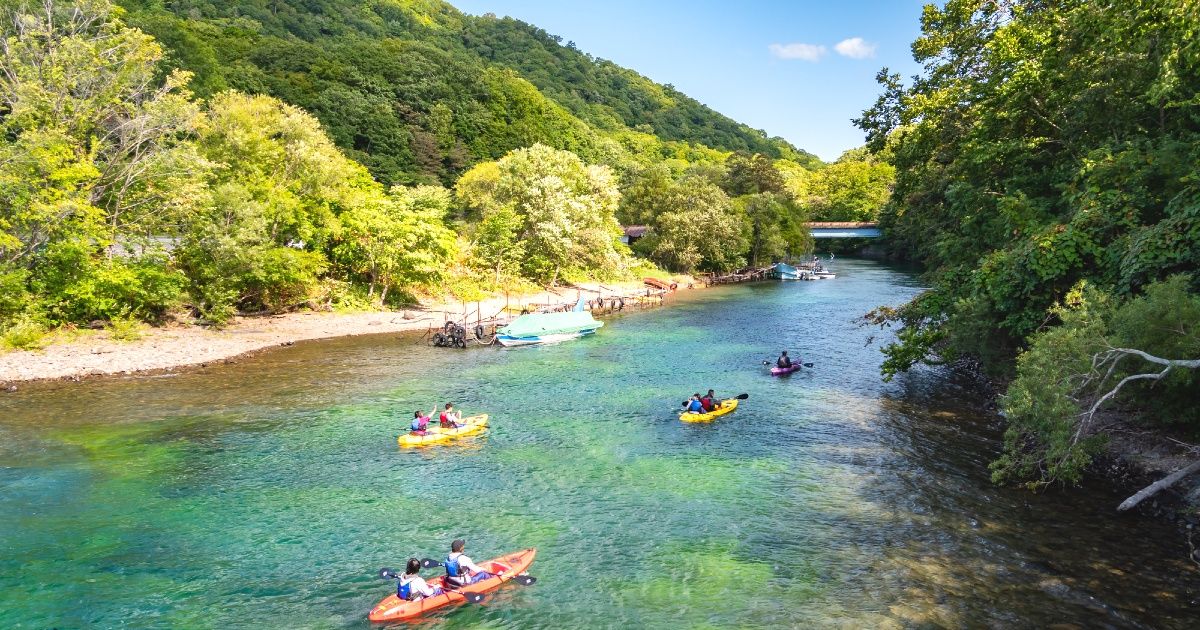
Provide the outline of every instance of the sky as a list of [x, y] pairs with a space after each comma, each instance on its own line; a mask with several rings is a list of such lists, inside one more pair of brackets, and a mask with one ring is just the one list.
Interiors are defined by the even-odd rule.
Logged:
[[920, 33], [919, 18], [924, 0], [605, 0], [599, 3], [562, 0], [449, 0], [459, 9], [474, 16], [489, 13], [523, 20], [576, 43], [580, 50], [630, 68], [660, 83], [668, 83], [697, 100], [738, 121], [780, 137], [830, 162], [844, 151], [864, 144], [864, 134], [850, 122], [874, 103], [880, 91], [873, 77], [884, 65], [908, 78], [920, 69], [911, 57], [910, 44]]

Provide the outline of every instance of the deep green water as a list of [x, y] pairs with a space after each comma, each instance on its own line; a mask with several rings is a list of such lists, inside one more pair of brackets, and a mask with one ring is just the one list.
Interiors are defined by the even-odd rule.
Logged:
[[[435, 615], [429, 623], [449, 628], [742, 627], [1024, 627], [1068, 623], [1089, 627], [1196, 627], [1200, 588], [1179, 535], [1151, 520], [1111, 512], [1122, 497], [1094, 489], [1038, 495], [989, 485], [985, 466], [998, 450], [996, 418], [971, 411], [980, 394], [931, 369], [881, 383], [877, 345], [864, 345], [877, 330], [857, 327], [852, 318], [878, 304], [899, 304], [919, 290], [913, 275], [872, 262], [844, 260], [835, 281], [732, 286], [681, 298], [674, 307], [616, 317], [591, 338], [551, 347], [457, 351], [428, 348], [407, 337], [379, 336], [301, 344], [229, 365], [180, 375], [27, 387], [0, 397], [0, 628], [178, 627], [366, 628], [366, 613], [391, 587], [373, 576], [380, 566], [400, 566], [407, 556], [442, 556], [450, 539], [464, 536], [476, 561], [532, 545], [539, 549], [534, 587], [508, 586], [483, 604]], [[394, 441], [413, 410], [448, 400], [493, 417], [489, 434], [454, 446], [404, 453]], [[735, 414], [710, 425], [683, 425], [675, 414], [685, 395], [706, 388], [751, 395]], [[817, 367], [785, 379], [767, 377], [760, 361], [787, 346]]]

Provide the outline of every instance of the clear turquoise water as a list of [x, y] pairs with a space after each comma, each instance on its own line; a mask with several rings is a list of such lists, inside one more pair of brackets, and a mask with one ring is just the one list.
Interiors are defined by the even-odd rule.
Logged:
[[[979, 395], [940, 372], [923, 370], [887, 384], [878, 379], [879, 350], [852, 318], [878, 304], [899, 304], [919, 290], [913, 275], [874, 262], [844, 260], [835, 281], [734, 286], [682, 297], [674, 307], [613, 317], [596, 336], [551, 347], [456, 351], [428, 348], [407, 337], [377, 336], [302, 344], [224, 366], [170, 377], [118, 379], [35, 387], [0, 396], [0, 628], [62, 628], [366, 628], [366, 613], [391, 587], [373, 576], [379, 567], [445, 553], [449, 540], [464, 536], [476, 560], [530, 546], [539, 548], [533, 587], [506, 586], [484, 604], [439, 613], [426, 622], [448, 628], [869, 627], [1046, 626], [1195, 627], [1199, 587], [1179, 535], [1141, 517], [1111, 515], [1120, 498], [1097, 489], [1038, 495], [990, 486], [985, 465], [998, 451], [996, 419], [971, 410]], [[489, 434], [448, 447], [401, 452], [394, 442], [413, 410], [448, 400], [493, 417]], [[675, 413], [684, 396], [711, 387], [724, 394], [750, 393], [736, 413], [710, 425], [683, 425]], [[786, 346], [817, 366], [785, 379], [767, 377], [760, 362]]]

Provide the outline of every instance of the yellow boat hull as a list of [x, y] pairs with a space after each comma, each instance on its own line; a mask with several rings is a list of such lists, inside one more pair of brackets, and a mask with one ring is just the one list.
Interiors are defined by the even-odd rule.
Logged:
[[730, 413], [736, 409], [739, 401], [735, 398], [723, 400], [713, 411], [706, 413], [693, 413], [687, 412], [681, 413], [679, 417], [682, 422], [689, 423], [699, 423], [710, 422], [720, 416]]
[[400, 447], [416, 447], [444, 443], [462, 437], [478, 433], [486, 429], [488, 425], [488, 414], [481, 414], [464, 418], [465, 426], [458, 428], [444, 428], [431, 420], [429, 427], [424, 435], [415, 435], [410, 432], [399, 436], [398, 443]]

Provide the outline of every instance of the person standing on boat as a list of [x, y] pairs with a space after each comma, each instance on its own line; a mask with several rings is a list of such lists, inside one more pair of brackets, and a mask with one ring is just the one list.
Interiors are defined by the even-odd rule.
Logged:
[[415, 558], [410, 558], [407, 563], [405, 574], [399, 579], [397, 589], [397, 597], [406, 601], [413, 601], [442, 594], [444, 592], [442, 588], [429, 586], [425, 580], [418, 575], [422, 564]]
[[780, 356], [777, 360], [777, 367], [782, 369], [786, 369], [791, 368], [793, 364], [786, 350], [783, 350]]
[[493, 575], [472, 562], [470, 558], [463, 553], [465, 546], [465, 539], [455, 539], [451, 545], [451, 552], [447, 557], [444, 564], [447, 572], [447, 582], [453, 585], [463, 586], [475, 583], [494, 576]]

